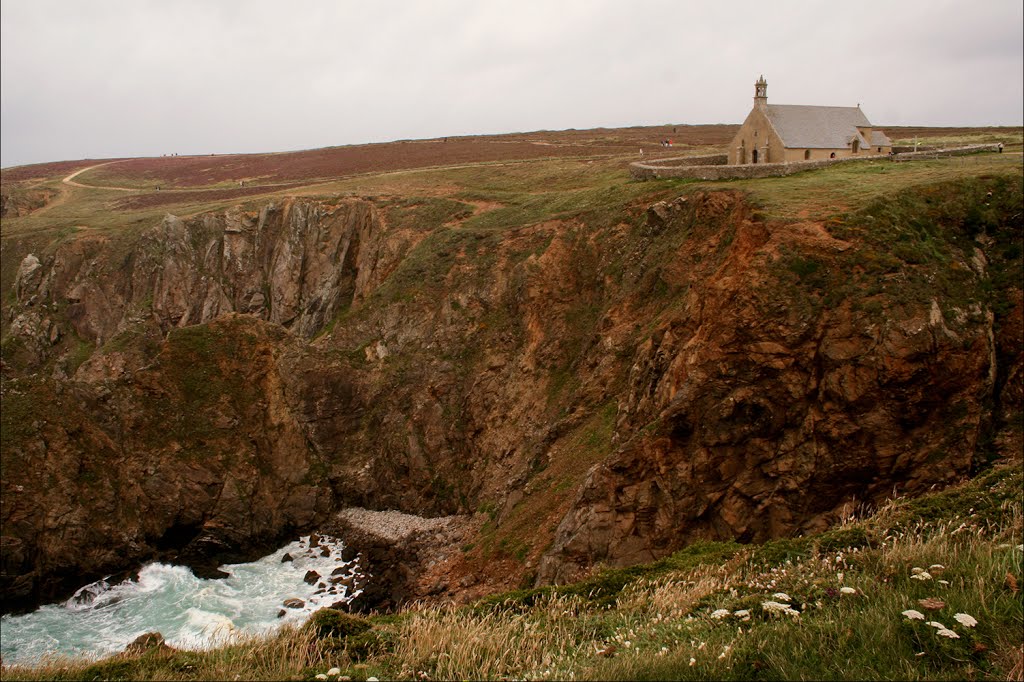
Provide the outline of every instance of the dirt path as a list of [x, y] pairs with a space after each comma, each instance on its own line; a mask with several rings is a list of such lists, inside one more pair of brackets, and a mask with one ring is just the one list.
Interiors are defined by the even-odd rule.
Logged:
[[464, 203], [470, 204], [473, 209], [471, 215], [445, 222], [444, 227], [455, 229], [461, 228], [466, 221], [483, 213], [495, 210], [506, 206], [506, 204], [490, 201], [468, 200], [460, 200]]
[[[118, 191], [138, 191], [132, 188], [112, 187], [104, 186], [88, 185], [74, 181], [74, 178], [80, 174], [90, 170], [117, 162], [111, 161], [90, 166], [76, 170], [62, 179], [62, 184], [74, 187], [93, 189], [108, 189]], [[64, 187], [60, 187], [58, 196], [45, 205], [32, 212], [32, 215], [42, 215], [54, 208], [67, 202], [72, 194], [70, 190]]]
[[139, 191], [139, 188], [131, 188], [111, 186], [90, 185], [81, 183], [74, 181], [74, 178], [83, 173], [100, 167], [110, 165], [119, 161], [111, 161], [99, 164], [77, 170], [61, 180], [65, 184], [76, 187], [92, 189], [100, 189], [120, 191]]

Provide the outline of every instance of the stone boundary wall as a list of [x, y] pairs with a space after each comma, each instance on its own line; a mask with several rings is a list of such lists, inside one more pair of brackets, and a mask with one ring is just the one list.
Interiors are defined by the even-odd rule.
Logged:
[[[895, 153], [915, 152], [915, 149], [913, 145], [903, 145], [897, 146], [893, 145], [892, 150]], [[920, 143], [917, 147], [916, 151], [932, 151], [940, 148], [941, 147], [927, 146]]]
[[867, 155], [855, 157], [786, 163], [727, 165], [722, 162], [715, 163], [712, 159], [727, 160], [726, 155], [715, 155], [696, 157], [676, 157], [648, 162], [635, 162], [630, 164], [630, 172], [633, 179], [644, 180], [666, 178], [689, 178], [707, 180], [742, 179], [783, 176], [842, 163], [872, 160], [889, 160], [898, 161], [956, 156], [989, 151], [998, 151], [1000, 144], [980, 144], [956, 148], [927, 150], [889, 155]]
[[892, 155], [894, 161], [900, 161], [918, 159], [928, 159], [951, 156], [960, 156], [982, 152], [998, 152], [1003, 143], [993, 143], [991, 144], [982, 144], [970, 145], [956, 148], [934, 149], [927, 150], [919, 147], [919, 151], [915, 152], [905, 152]]
[[728, 154], [712, 154], [714, 155], [670, 157], [658, 159], [647, 162], [637, 162], [634, 165], [638, 164], [646, 166], [652, 166], [660, 168], [669, 167], [714, 166], [726, 165], [728, 160]]

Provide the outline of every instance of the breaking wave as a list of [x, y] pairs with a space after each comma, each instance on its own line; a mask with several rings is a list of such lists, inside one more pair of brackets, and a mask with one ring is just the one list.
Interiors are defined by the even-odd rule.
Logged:
[[126, 645], [145, 632], [160, 632], [172, 648], [199, 649], [225, 643], [238, 634], [268, 633], [286, 623], [302, 624], [318, 608], [351, 600], [359, 594], [362, 581], [355, 562], [342, 559], [343, 543], [338, 539], [322, 538], [312, 548], [307, 535], [252, 563], [220, 566], [230, 577], [216, 580], [199, 579], [187, 567], [155, 563], [142, 567], [136, 579], [111, 585], [104, 579], [82, 587], [67, 602], [44, 606], [32, 613], [17, 616], [5, 615], [0, 620], [0, 651], [4, 664], [30, 664], [48, 655], [96, 658], [122, 651]]

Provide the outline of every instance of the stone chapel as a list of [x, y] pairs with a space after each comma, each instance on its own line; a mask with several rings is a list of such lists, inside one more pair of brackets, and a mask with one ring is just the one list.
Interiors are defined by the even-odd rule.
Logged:
[[883, 132], [874, 128], [859, 107], [844, 107], [767, 104], [767, 83], [762, 75], [755, 84], [754, 106], [731, 143], [728, 154], [728, 163], [733, 165], [771, 163], [784, 163], [887, 154], [892, 151], [892, 142]]

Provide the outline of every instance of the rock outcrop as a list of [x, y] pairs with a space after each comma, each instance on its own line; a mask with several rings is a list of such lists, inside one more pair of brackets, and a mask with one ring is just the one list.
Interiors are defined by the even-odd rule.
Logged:
[[[258, 211], [233, 210], [183, 219], [170, 214], [128, 246], [113, 243], [109, 237], [89, 234], [58, 244], [50, 256], [25, 255], [13, 284], [18, 304], [7, 311], [13, 317], [11, 334], [33, 350], [34, 365], [46, 360], [60, 335], [71, 333], [83, 341], [99, 345], [141, 325], [152, 325], [164, 333], [173, 328], [205, 323], [229, 312], [250, 314], [282, 326], [307, 339], [315, 334], [343, 308], [359, 302], [387, 276], [417, 237], [408, 231], [389, 230], [371, 201], [352, 199], [333, 203], [292, 200], [267, 205]], [[50, 310], [64, 308], [65, 325], [56, 324]]]
[[427, 598], [459, 587], [443, 580], [445, 572], [438, 570], [459, 553], [459, 548], [481, 525], [469, 515], [429, 518], [393, 511], [375, 511], [359, 508], [349, 508], [342, 511], [324, 524], [325, 531], [344, 538], [349, 546], [360, 548], [358, 572], [369, 577], [357, 585], [362, 593], [344, 609], [361, 612], [393, 609], [408, 601]]

